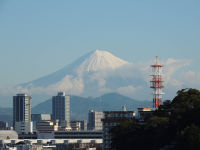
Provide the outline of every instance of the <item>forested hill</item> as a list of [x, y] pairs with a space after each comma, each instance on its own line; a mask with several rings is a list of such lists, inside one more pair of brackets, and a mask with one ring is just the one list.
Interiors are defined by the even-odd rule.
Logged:
[[200, 148], [200, 91], [196, 89], [184, 89], [177, 92], [177, 96], [172, 101], [167, 101], [162, 105], [154, 112], [153, 116], [147, 119], [145, 124], [141, 124], [136, 120], [129, 120], [122, 123], [118, 126], [112, 129], [113, 142], [113, 146], [118, 150], [127, 149], [125, 150], [133, 149], [137, 149], [144, 150], [148, 149], [153, 150], [158, 150], [162, 149], [171, 150], [199, 150]]

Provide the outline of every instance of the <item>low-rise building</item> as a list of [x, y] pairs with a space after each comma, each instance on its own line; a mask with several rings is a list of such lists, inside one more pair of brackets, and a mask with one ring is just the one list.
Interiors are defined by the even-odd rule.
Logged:
[[103, 123], [103, 150], [112, 150], [111, 143], [112, 143], [111, 138], [112, 140], [110, 129], [111, 131], [111, 128], [120, 124], [121, 122], [126, 120], [135, 118], [136, 114], [136, 111], [125, 111], [127, 109], [123, 109], [124, 111], [104, 111], [104, 118], [102, 119]]
[[37, 135], [38, 139], [53, 139], [54, 137], [54, 131], [57, 131], [58, 129], [58, 125], [54, 125], [54, 123], [50, 121], [49, 121], [41, 120], [43, 121], [38, 121], [36, 127], [37, 131]]
[[72, 130], [75, 131], [80, 131], [81, 129], [81, 122], [79, 121], [71, 121], [70, 124]]
[[15, 130], [18, 134], [27, 133], [33, 132], [33, 122], [15, 122]]
[[25, 149], [36, 150], [73, 150], [71, 149], [78, 150], [102, 150], [102, 139], [62, 139], [27, 139], [29, 140], [25, 139], [23, 140], [21, 139], [11, 139], [7, 140], [0, 140], [0, 149], [3, 150], [12, 150]]
[[[71, 122], [71, 126], [75, 125], [75, 126], [77, 125], [73, 123], [78, 122], [79, 122], [78, 124], [78, 128], [79, 126], [79, 124], [80, 122], [80, 129], [78, 130], [82, 130], [87, 131], [87, 120], [72, 120]], [[73, 126], [72, 129], [73, 131]]]
[[26, 133], [18, 134], [18, 138], [21, 139], [37, 139], [37, 132], [32, 132], [30, 133]]
[[56, 131], [54, 134], [55, 139], [102, 139], [103, 137], [103, 132], [101, 131], [93, 131], [87, 130], [89, 131]]
[[144, 121], [148, 118], [152, 116], [153, 112], [152, 108], [138, 108], [138, 118], [140, 122]]
[[51, 118], [51, 114], [31, 114], [31, 119], [33, 122], [33, 130], [36, 130], [36, 124], [38, 121], [45, 120], [49, 120], [50, 122]]

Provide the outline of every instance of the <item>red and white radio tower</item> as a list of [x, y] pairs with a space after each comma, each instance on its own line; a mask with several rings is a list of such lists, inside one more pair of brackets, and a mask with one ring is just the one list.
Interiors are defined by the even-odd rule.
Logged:
[[164, 88], [163, 83], [164, 81], [162, 79], [162, 68], [164, 65], [159, 64], [158, 61], [158, 56], [156, 56], [156, 63], [155, 65], [151, 65], [152, 69], [152, 80], [150, 82], [151, 85], [150, 86], [153, 90], [153, 108], [158, 108], [158, 105], [159, 107], [162, 103], [162, 95], [165, 93], [162, 93], [162, 89]]

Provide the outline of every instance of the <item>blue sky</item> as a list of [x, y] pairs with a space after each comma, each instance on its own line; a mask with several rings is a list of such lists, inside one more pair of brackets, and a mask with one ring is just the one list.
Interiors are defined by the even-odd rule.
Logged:
[[71, 1], [65, 0], [36, 0], [32, 1], [22, 0], [13, 1], [9, 0], [0, 0], [0, 7], [0, 82], [2, 87], [13, 85], [30, 81], [53, 72], [65, 66], [86, 53], [97, 49], [109, 51], [116, 56], [133, 63], [146, 62], [154, 59], [157, 54], [161, 60], [165, 60], [169, 58], [180, 59], [187, 59], [194, 60], [188, 69], [199, 72], [200, 44], [200, 0], [161, 0], [142, 0], [138, 1], [132, 0], [126, 0], [122, 1], [116, 0], [75, 0]]

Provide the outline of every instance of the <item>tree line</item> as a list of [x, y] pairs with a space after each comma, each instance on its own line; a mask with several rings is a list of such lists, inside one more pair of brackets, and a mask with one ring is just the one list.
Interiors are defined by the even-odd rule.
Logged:
[[153, 112], [152, 116], [145, 119], [145, 123], [141, 123], [138, 119], [127, 120], [123, 122], [119, 125], [114, 127], [111, 129], [112, 139], [112, 145], [113, 149], [122, 150], [126, 149], [127, 150], [141, 150], [145, 149], [156, 150], [200, 150], [200, 91], [196, 89], [190, 89], [183, 89], [178, 91], [176, 97], [172, 101], [166, 100], [158, 109]]

